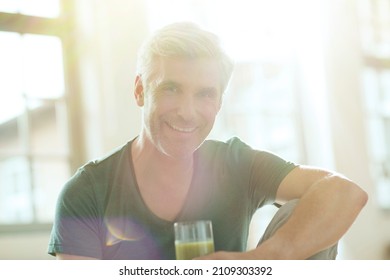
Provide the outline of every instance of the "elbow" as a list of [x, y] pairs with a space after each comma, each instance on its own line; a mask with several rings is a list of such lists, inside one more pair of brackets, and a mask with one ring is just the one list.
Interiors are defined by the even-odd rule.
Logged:
[[350, 208], [353, 212], [351, 213], [355, 213], [355, 219], [363, 209], [367, 203], [368, 199], [368, 194], [361, 188], [355, 184], [353, 184], [352, 189], [352, 191], [350, 191], [350, 195], [351, 203]]
[[352, 189], [351, 192], [351, 197], [353, 197], [356, 202], [357, 206], [362, 209], [366, 204], [368, 200], [368, 196], [367, 192], [362, 189], [361, 187], [350, 181], [350, 188]]
[[366, 192], [362, 189], [359, 187], [358, 186], [359, 190], [358, 190], [359, 192], [358, 197], [360, 205], [362, 209], [367, 203], [369, 197], [367, 193], [368, 192]]
[[369, 197], [366, 191], [365, 191], [359, 186], [355, 183], [348, 179], [344, 177], [335, 176], [340, 180], [340, 178], [343, 183], [339, 185], [341, 185], [345, 195], [348, 199], [348, 200], [352, 202], [359, 211], [364, 208], [364, 207], [367, 203]]
[[356, 206], [359, 210], [363, 209], [366, 204], [367, 204], [368, 198], [368, 194], [362, 189], [358, 186], [356, 184], [353, 190], [353, 194], [351, 194], [351, 197], [354, 199]]

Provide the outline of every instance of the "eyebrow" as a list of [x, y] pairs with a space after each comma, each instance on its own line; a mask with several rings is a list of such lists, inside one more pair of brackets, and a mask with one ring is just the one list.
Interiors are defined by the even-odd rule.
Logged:
[[180, 84], [172, 80], [164, 80], [166, 81], [161, 81], [158, 85], [157, 83], [157, 87], [165, 86], [168, 85], [172, 85], [179, 86]]
[[[156, 88], [155, 86], [154, 91], [157, 91], [162, 89], [167, 86], [174, 86], [178, 88], [179, 90], [182, 86], [183, 85], [179, 83], [172, 80], [164, 80], [157, 84], [156, 82]], [[196, 91], [211, 91], [217, 93], [219, 92], [217, 87], [212, 86], [204, 86], [206, 87], [201, 87]]]
[[157, 91], [167, 86], [174, 86], [180, 88], [181, 86], [180, 84], [174, 81], [170, 80], [165, 80], [167, 81], [163, 81], [159, 83], [156, 83], [156, 85], [154, 89], [156, 91]]
[[217, 93], [218, 93], [218, 89], [215, 87], [204, 87], [199, 90], [201, 91], [211, 91]]

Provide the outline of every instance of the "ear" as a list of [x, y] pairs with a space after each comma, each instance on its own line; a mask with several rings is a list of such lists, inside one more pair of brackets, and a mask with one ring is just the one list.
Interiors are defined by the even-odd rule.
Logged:
[[144, 89], [141, 76], [139, 75], [137, 75], [135, 81], [134, 95], [138, 106], [142, 107], [144, 104]]

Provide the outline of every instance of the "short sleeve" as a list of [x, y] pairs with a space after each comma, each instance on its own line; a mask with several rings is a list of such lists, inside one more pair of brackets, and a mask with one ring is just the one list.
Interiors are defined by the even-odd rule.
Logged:
[[102, 257], [100, 236], [100, 226], [101, 220], [97, 211], [96, 200], [91, 183], [85, 171], [81, 169], [70, 179], [64, 187], [58, 199], [56, 209], [55, 217], [48, 248], [48, 253], [52, 255], [60, 253], [98, 258]]
[[236, 137], [232, 137], [227, 143], [229, 144], [229, 161], [234, 162], [234, 169], [238, 170], [237, 175], [249, 179], [243, 183], [248, 184], [249, 196], [255, 208], [257, 208], [267, 204], [272, 204], [275, 200], [277, 190], [281, 182], [289, 172], [297, 166], [295, 163], [288, 161], [273, 153], [266, 151], [258, 150], [254, 149]]
[[250, 177], [250, 187], [253, 199], [255, 204], [257, 203], [257, 207], [264, 205], [271, 204], [275, 202], [276, 194], [280, 184], [287, 175], [291, 170], [298, 166], [298, 165], [292, 162], [286, 160], [272, 153], [265, 151], [256, 151], [253, 160]]

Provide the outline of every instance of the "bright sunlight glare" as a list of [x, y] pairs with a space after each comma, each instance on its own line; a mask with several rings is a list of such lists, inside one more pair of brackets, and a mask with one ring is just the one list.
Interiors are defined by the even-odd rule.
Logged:
[[271, 1], [265, 0], [243, 0], [239, 1], [229, 0], [200, 0], [196, 1], [184, 0], [172, 0], [169, 6], [158, 0], [149, 0], [148, 5], [150, 28], [154, 30], [169, 23], [177, 21], [194, 21], [207, 28], [219, 34], [229, 53], [238, 61], [261, 59], [285, 60], [291, 58], [297, 48], [305, 45], [310, 38], [307, 33], [317, 32], [322, 28], [321, 15], [321, 0], [275, 0]]
[[0, 0], [0, 11], [4, 12], [13, 13], [19, 13], [27, 15], [45, 17], [51, 18], [58, 17], [60, 13], [60, 0]]

